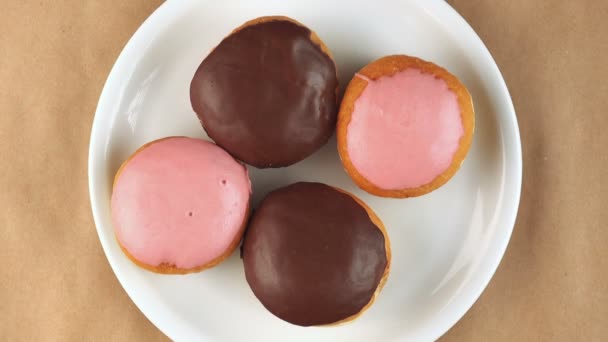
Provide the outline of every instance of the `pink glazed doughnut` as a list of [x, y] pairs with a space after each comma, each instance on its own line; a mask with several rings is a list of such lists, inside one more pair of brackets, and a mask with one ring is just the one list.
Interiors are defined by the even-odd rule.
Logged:
[[369, 64], [357, 73], [348, 85], [339, 111], [337, 128], [338, 150], [345, 170], [360, 188], [376, 196], [400, 198], [419, 196], [431, 192], [444, 184], [456, 173], [466, 156], [472, 141], [475, 120], [472, 99], [466, 87], [453, 75], [437, 65], [414, 57], [396, 55], [384, 57]]
[[111, 202], [112, 220], [116, 238], [123, 252], [138, 266], [157, 273], [168, 274], [183, 274], [201, 271], [219, 264], [231, 254], [241, 240], [249, 215], [251, 184], [246, 168], [218, 146], [210, 142], [186, 137], [170, 137], [151, 142], [138, 149], [120, 168], [115, 176]]

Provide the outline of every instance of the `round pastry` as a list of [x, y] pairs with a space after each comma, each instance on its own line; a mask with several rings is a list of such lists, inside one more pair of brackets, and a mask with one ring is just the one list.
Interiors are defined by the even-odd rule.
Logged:
[[399, 198], [418, 196], [431, 192], [447, 182], [458, 170], [470, 147], [474, 129], [474, 111], [471, 97], [465, 86], [453, 75], [437, 65], [414, 57], [396, 55], [381, 58], [366, 66], [357, 73], [348, 85], [340, 109], [337, 128], [338, 150], [345, 170], [360, 188], [374, 195]]
[[141, 147], [121, 166], [115, 177], [111, 202], [112, 220], [116, 238], [124, 253], [138, 266], [154, 272], [168, 274], [182, 274], [196, 272], [215, 266], [228, 257], [240, 242], [248, 217], [251, 188], [247, 169], [214, 143], [201, 140], [183, 137], [172, 137], [154, 141]]
[[334, 132], [338, 109], [337, 98], [338, 83], [335, 64], [328, 49], [314, 32], [292, 19], [285, 17], [262, 17], [248, 22], [235, 30], [218, 45], [201, 63], [192, 80], [190, 88], [191, 103], [206, 132], [215, 142], [241, 161], [259, 168], [281, 167], [288, 166], [304, 159], [323, 146]]
[[353, 195], [342, 190], [318, 183], [297, 183], [272, 192], [266, 196], [253, 216], [245, 236], [242, 250], [246, 279], [255, 295], [268, 310], [279, 318], [296, 325], [305, 326], [329, 325], [350, 321], [356, 318], [373, 303], [388, 276], [391, 257], [389, 240], [383, 224], [370, 208]]

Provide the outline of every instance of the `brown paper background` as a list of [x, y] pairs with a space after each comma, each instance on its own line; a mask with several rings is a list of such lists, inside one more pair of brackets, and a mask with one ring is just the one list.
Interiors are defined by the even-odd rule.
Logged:
[[[98, 97], [112, 64], [129, 37], [161, 1], [157, 0], [64, 0], [58, 1], [2, 0], [0, 10], [0, 341], [146, 341], [167, 340], [132, 304], [114, 276], [104, 256], [92, 221], [87, 188], [87, 150], [91, 125]], [[519, 216], [509, 248], [491, 284], [466, 316], [444, 336], [443, 341], [608, 341], [608, 134], [608, 1], [452, 0], [451, 4], [470, 22], [491, 50], [509, 86], [520, 123], [524, 152], [524, 183]]]

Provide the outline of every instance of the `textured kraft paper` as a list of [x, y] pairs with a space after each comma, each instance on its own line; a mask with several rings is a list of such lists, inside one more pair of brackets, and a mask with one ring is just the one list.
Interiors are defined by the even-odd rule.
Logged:
[[[159, 0], [51, 1], [3, 0], [0, 5], [0, 246], [0, 341], [163, 341], [168, 339], [143, 316], [129, 299], [109, 267], [97, 237], [89, 204], [87, 182], [87, 154], [90, 130], [100, 92], [111, 67], [123, 46], [145, 18], [160, 4]], [[524, 177], [521, 207], [511, 242], [497, 272], [476, 304], [441, 340], [446, 341], [608, 341], [608, 133], [608, 1], [454, 0], [450, 2], [477, 31], [495, 58], [511, 91], [520, 124], [524, 156]]]

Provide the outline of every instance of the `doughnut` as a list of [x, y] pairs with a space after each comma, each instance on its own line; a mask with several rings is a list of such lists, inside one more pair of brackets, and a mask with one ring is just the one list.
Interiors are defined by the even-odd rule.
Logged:
[[466, 87], [453, 75], [446, 70], [430, 62], [404, 55], [395, 55], [381, 58], [367, 65], [356, 74], [348, 85], [339, 111], [337, 129], [338, 152], [345, 170], [358, 186], [373, 195], [398, 198], [419, 196], [431, 192], [446, 183], [459, 169], [468, 151], [472, 141], [475, 119], [472, 99]]
[[376, 214], [364, 203], [353, 195], [325, 184], [301, 182], [273, 191], [265, 197], [253, 215], [244, 239], [242, 253], [246, 279], [254, 294], [267, 310], [284, 321], [301, 326], [333, 325], [350, 321], [358, 317], [371, 306], [388, 276], [391, 257], [389, 240], [385, 228]]
[[258, 168], [275, 168], [288, 166], [304, 159], [325, 145], [335, 130], [338, 109], [337, 96], [338, 84], [336, 67], [328, 49], [315, 33], [303, 25], [288, 17], [262, 17], [250, 21], [235, 30], [218, 45], [202, 62], [196, 71], [190, 85], [190, 97], [192, 106], [208, 136], [237, 159]]
[[182, 274], [196, 272], [215, 266], [228, 257], [240, 242], [248, 219], [251, 188], [249, 177], [246, 168], [218, 146], [210, 142], [186, 137], [170, 137], [151, 142], [143, 146], [124, 162], [115, 176], [111, 198], [111, 215], [115, 236], [123, 252], [138, 266], [157, 273], [170, 274]]

